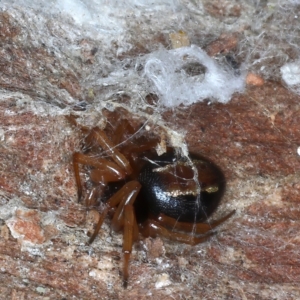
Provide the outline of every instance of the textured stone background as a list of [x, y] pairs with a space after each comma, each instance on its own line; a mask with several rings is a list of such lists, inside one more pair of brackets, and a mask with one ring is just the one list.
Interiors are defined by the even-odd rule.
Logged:
[[[76, 202], [76, 189], [71, 161], [72, 152], [79, 149], [82, 136], [78, 128], [72, 127], [65, 117], [71, 111], [83, 116], [83, 124], [94, 124], [104, 119], [101, 113], [93, 107], [93, 94], [101, 97], [101, 88], [88, 82], [86, 75], [95, 70], [95, 47], [99, 47], [98, 42], [90, 39], [76, 41], [77, 53], [72, 58], [63, 47], [54, 52], [34, 39], [35, 28], [23, 27], [25, 21], [14, 11], [2, 10], [0, 14], [0, 89], [0, 234], [0, 295], [5, 299], [300, 299], [300, 262], [299, 243], [300, 217], [300, 157], [297, 150], [300, 145], [300, 97], [286, 89], [280, 80], [279, 63], [285, 55], [290, 59], [295, 59], [297, 52], [294, 46], [274, 37], [284, 18], [264, 19], [267, 6], [260, 3], [255, 10], [238, 1], [202, 1], [207, 14], [221, 24], [247, 16], [249, 21], [254, 13], [263, 26], [264, 34], [278, 55], [264, 62], [269, 68], [268, 74], [259, 65], [254, 49], [247, 57], [249, 72], [256, 76], [254, 81], [249, 80], [245, 93], [235, 95], [228, 104], [203, 102], [185, 108], [179, 107], [156, 114], [155, 110], [140, 111], [133, 108], [131, 96], [116, 97], [115, 102], [132, 110], [128, 117], [136, 120], [141, 115], [152, 116], [155, 121], [149, 124], [154, 131], [162, 124], [171, 130], [185, 134], [185, 139], [190, 150], [211, 158], [224, 170], [227, 180], [227, 190], [222, 203], [213, 219], [233, 209], [237, 210], [236, 214], [218, 229], [218, 233], [207, 242], [193, 247], [170, 242], [159, 238], [142, 240], [135, 246], [130, 267], [130, 283], [127, 291], [121, 287], [122, 236], [110, 231], [108, 222], [103, 226], [100, 237], [90, 246], [86, 246], [86, 233], [93, 221], [92, 216], [86, 214], [84, 207]], [[219, 37], [199, 38], [194, 30], [191, 40], [206, 49], [211, 56], [238, 51], [237, 56], [242, 61], [245, 37], [250, 41], [258, 33], [250, 26], [244, 31], [231, 30]], [[126, 57], [133, 57], [146, 52], [157, 43], [170, 44], [168, 33], [156, 32], [148, 40], [132, 41], [136, 46]], [[50, 37], [62, 34], [57, 24], [49, 19], [47, 24]], [[78, 111], [81, 100], [89, 104], [86, 111]], [[114, 122], [107, 110], [104, 115], [108, 122]], [[286, 18], [287, 26], [291, 26], [292, 21]], [[274, 67], [274, 74], [270, 73], [270, 65]], [[74, 104], [69, 98], [78, 100]]]

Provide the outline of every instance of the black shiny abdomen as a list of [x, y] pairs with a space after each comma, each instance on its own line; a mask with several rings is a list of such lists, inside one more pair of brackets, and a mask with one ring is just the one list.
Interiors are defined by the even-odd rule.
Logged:
[[[189, 155], [198, 173], [198, 180], [193, 180], [194, 172], [190, 163], [183, 158], [176, 156], [173, 152], [169, 152], [146, 163], [142, 169], [138, 178], [142, 186], [135, 207], [141, 217], [140, 222], [150, 216], [156, 217], [161, 213], [180, 221], [185, 222], [203, 222], [215, 211], [220, 201], [225, 189], [225, 179], [223, 174], [219, 167], [207, 159], [197, 155]], [[196, 187], [199, 182], [201, 192], [197, 194], [197, 188], [193, 188], [190, 193], [186, 183], [187, 182]]]

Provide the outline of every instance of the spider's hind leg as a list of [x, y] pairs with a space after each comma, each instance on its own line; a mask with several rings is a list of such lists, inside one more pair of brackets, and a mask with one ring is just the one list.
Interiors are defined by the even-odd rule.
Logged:
[[174, 229], [168, 229], [161, 225], [158, 221], [152, 220], [148, 220], [142, 227], [142, 233], [145, 237], [149, 236], [153, 237], [160, 236], [164, 237], [170, 240], [176, 241], [187, 244], [194, 245], [204, 242], [211, 236], [215, 234], [213, 232], [209, 232], [203, 236], [199, 236], [191, 235], [187, 233], [178, 232], [173, 230]]
[[[195, 245], [204, 242], [211, 236], [216, 233], [211, 231], [211, 230], [224, 222], [232, 216], [235, 212], [235, 210], [221, 218], [217, 220], [210, 223], [197, 223], [179, 222], [174, 219], [162, 214], [160, 214], [157, 220], [149, 220], [143, 225], [142, 229], [142, 233], [146, 236], [150, 236], [154, 237], [158, 235], [168, 238], [168, 239], [192, 245]], [[201, 236], [197, 236], [197, 234], [201, 234]]]
[[159, 223], [163, 226], [168, 228], [172, 228], [179, 231], [189, 232], [199, 234], [204, 234], [225, 222], [227, 220], [235, 213], [235, 210], [231, 211], [231, 212], [217, 220], [210, 222], [200, 223], [180, 222], [174, 219], [163, 214], [160, 214], [158, 218]]

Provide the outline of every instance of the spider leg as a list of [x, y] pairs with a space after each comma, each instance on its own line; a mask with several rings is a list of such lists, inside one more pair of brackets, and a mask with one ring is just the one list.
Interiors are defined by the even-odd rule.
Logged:
[[[155, 147], [159, 141], [159, 138], [153, 138], [149, 140], [145, 141], [145, 137], [144, 136], [134, 140], [134, 144], [129, 144], [124, 147], [122, 147], [122, 153], [130, 154], [133, 152], [138, 153], [146, 151]], [[119, 123], [112, 138], [113, 145], [117, 145], [126, 139], [126, 135], [134, 136], [132, 135], [134, 135], [136, 131], [129, 122], [128, 120], [124, 119], [122, 119]]]
[[[73, 163], [75, 176], [78, 192], [78, 201], [80, 201], [82, 196], [82, 186], [79, 171], [79, 164], [91, 166], [95, 168], [94, 174], [92, 171], [92, 173], [94, 176], [94, 182], [100, 182], [98, 181], [107, 182], [117, 181], [126, 177], [125, 171], [119, 166], [115, 163], [102, 158], [91, 157], [87, 155], [77, 152], [73, 154]], [[101, 176], [98, 175], [101, 173]]]
[[123, 283], [124, 287], [127, 287], [128, 280], [129, 274], [129, 262], [132, 249], [133, 242], [138, 239], [138, 228], [133, 206], [133, 204], [140, 190], [141, 186], [138, 181], [131, 181], [127, 183], [116, 193], [107, 201], [106, 206], [102, 213], [101, 213], [97, 224], [95, 230], [89, 240], [89, 245], [93, 242], [99, 231], [107, 214], [112, 207], [117, 207], [113, 217], [112, 224], [112, 228], [117, 231], [123, 228], [124, 232], [123, 239], [123, 251], [124, 255], [123, 268]]
[[88, 242], [90, 244], [93, 242], [100, 230], [104, 220], [107, 214], [111, 208], [118, 206], [113, 218], [112, 225], [115, 230], [116, 227], [119, 231], [124, 225], [124, 205], [132, 205], [141, 187], [138, 181], [131, 181], [127, 183], [117, 192], [106, 202], [105, 209], [100, 213], [100, 217], [93, 233]]
[[[214, 235], [214, 232], [210, 232], [210, 230], [223, 223], [235, 213], [235, 210], [221, 218], [211, 223], [195, 223], [197, 224], [183, 222], [179, 222], [174, 219], [162, 214], [159, 214], [158, 221], [154, 220], [149, 220], [144, 224], [141, 227], [143, 235], [148, 236], [155, 237], [158, 235], [168, 238], [168, 239], [192, 245], [195, 245], [206, 241], [210, 236]], [[193, 234], [205, 234], [201, 236], [196, 236]], [[183, 232], [189, 232], [192, 234], [183, 233]], [[182, 231], [182, 232], [177, 232], [177, 230]]]
[[137, 144], [131, 145], [133, 144], [124, 147], [122, 150], [123, 153], [129, 153], [127, 154], [136, 153], [141, 153], [152, 149], [156, 147], [159, 141], [159, 139], [158, 138], [154, 138], [146, 141], [139, 141], [139, 139], [138, 139], [134, 142]]
[[125, 157], [115, 146], [109, 139], [105, 133], [98, 127], [94, 127], [86, 138], [86, 143], [89, 144], [93, 144], [94, 140], [99, 145], [100, 145], [103, 150], [113, 159], [115, 163], [123, 169], [126, 173], [128, 175], [132, 173], [132, 169], [130, 165], [128, 160]]
[[211, 222], [209, 223], [195, 223], [179, 222], [173, 218], [167, 216], [163, 214], [160, 214], [158, 218], [159, 224], [165, 227], [170, 228], [181, 231], [189, 232], [199, 234], [204, 234], [221, 224], [231, 217], [235, 212], [235, 210], [234, 210], [230, 212], [230, 213], [219, 219]]
[[155, 237], [159, 235], [171, 240], [192, 245], [195, 245], [204, 242], [210, 237], [215, 234], [212, 232], [208, 232], [206, 235], [199, 237], [192, 235], [187, 234], [178, 232], [174, 232], [173, 230], [170, 230], [161, 225], [158, 221], [150, 220], [143, 225], [142, 232], [144, 236], [148, 236]]
[[124, 258], [123, 265], [123, 284], [124, 288], [126, 288], [128, 283], [129, 271], [128, 273], [129, 268], [129, 264], [130, 256], [132, 251], [132, 247], [135, 237], [135, 228], [137, 228], [137, 225], [134, 212], [134, 209], [132, 205], [125, 205], [124, 210], [124, 235], [123, 240], [124, 238], [123, 247]]
[[120, 190], [124, 190], [124, 194], [115, 212], [111, 224], [112, 222], [112, 229], [115, 231], [120, 231], [124, 225], [124, 210], [125, 206], [132, 205], [136, 199], [137, 196], [141, 188], [140, 182], [136, 181], [131, 181], [124, 185]]
[[110, 207], [108, 206], [106, 206], [103, 211], [99, 214], [99, 218], [94, 231], [92, 235], [90, 237], [88, 243], [89, 244], [93, 243], [93, 242], [98, 234], [101, 228], [106, 216], [109, 211]]
[[134, 142], [136, 143], [134, 144], [128, 145], [122, 148], [122, 153], [124, 153], [129, 160], [131, 165], [133, 168], [132, 176], [133, 178], [137, 177], [143, 165], [139, 159], [137, 159], [140, 154], [149, 150], [153, 150], [157, 145], [159, 141], [159, 139], [150, 139], [152, 140], [138, 142], [138, 140]]
[[97, 186], [93, 186], [90, 192], [86, 195], [85, 199], [84, 203], [85, 201], [85, 205], [88, 209], [89, 208], [96, 205], [96, 199], [98, 198], [99, 194], [99, 188]]
[[128, 120], [124, 119], [118, 124], [118, 125], [115, 131], [115, 133], [113, 137], [112, 138], [112, 142], [114, 145], [118, 145], [124, 138], [125, 134], [128, 133], [132, 135], [135, 133], [134, 129], [131, 125]]

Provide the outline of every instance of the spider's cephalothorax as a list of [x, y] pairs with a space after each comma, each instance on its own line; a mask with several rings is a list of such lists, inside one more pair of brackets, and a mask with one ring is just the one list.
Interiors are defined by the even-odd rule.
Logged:
[[[112, 211], [111, 227], [116, 231], [123, 230], [123, 247], [124, 259], [123, 274], [124, 286], [127, 286], [129, 259], [133, 244], [138, 238], [140, 233], [145, 237], [149, 236], [153, 237], [160, 235], [169, 239], [194, 245], [202, 242], [212, 235], [211, 230], [229, 218], [235, 212], [232, 212], [220, 219], [209, 223], [205, 222], [218, 206], [225, 188], [225, 180], [222, 172], [214, 163], [198, 155], [190, 155], [190, 160], [177, 154], [174, 148], [169, 148], [165, 154], [158, 156], [154, 150], [160, 140], [156, 137], [147, 137], [144, 133], [130, 138], [136, 131], [126, 119], [122, 119], [114, 130], [108, 130], [109, 134], [97, 127], [91, 129], [85, 139], [84, 147], [85, 153], [77, 152], [73, 154], [73, 161], [79, 202], [85, 194], [85, 205], [90, 208], [99, 205], [99, 200], [104, 203], [104, 207], [99, 214], [99, 220], [93, 233], [90, 238], [89, 243], [93, 242], [98, 233], [107, 214]], [[83, 192], [79, 169], [79, 165], [88, 166], [90, 182], [89, 191]]]

